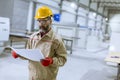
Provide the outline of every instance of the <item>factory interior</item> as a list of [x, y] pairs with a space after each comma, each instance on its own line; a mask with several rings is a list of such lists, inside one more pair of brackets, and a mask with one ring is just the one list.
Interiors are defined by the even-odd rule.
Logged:
[[[0, 56], [0, 80], [55, 80], [120, 80], [120, 24], [120, 0], [0, 0]], [[55, 48], [60, 50], [55, 52], [57, 56], [53, 57], [48, 56], [52, 62], [47, 66], [41, 66], [45, 69], [54, 65], [55, 61], [59, 61], [57, 66], [59, 69], [56, 78], [52, 79], [50, 75], [48, 75], [48, 79], [38, 78], [34, 74], [28, 75], [30, 74], [29, 69], [29, 64], [32, 58], [38, 58], [34, 53], [32, 57], [28, 55], [22, 54], [27, 50], [27, 46], [29, 39], [33, 40], [35, 39], [30, 37], [35, 33], [40, 31], [41, 29], [39, 25], [43, 25], [48, 22], [51, 21], [50, 26], [50, 31], [44, 34], [43, 39], [45, 35], [49, 37], [49, 33], [52, 29], [55, 33], [55, 35], [59, 35], [61, 42], [59, 43], [55, 43], [56, 45], [62, 43], [65, 49], [64, 51], [63, 47], [59, 47]], [[37, 14], [40, 10], [41, 6], [42, 7], [46, 8], [52, 11], [52, 16], [50, 15], [44, 18], [36, 18], [36, 14], [37, 15], [46, 14], [44, 11], [39, 14]], [[47, 43], [43, 46], [46, 51], [46, 55], [49, 47]], [[19, 57], [19, 55], [29, 59], [26, 60], [22, 59]], [[46, 72], [37, 71], [42, 75]], [[41, 60], [44, 60], [42, 57], [39, 62], [35, 62], [41, 64]], [[12, 51], [16, 51], [16, 58]], [[36, 47], [32, 47], [31, 50], [36, 49]], [[52, 50], [53, 46], [52, 46], [50, 51]], [[65, 50], [66, 54], [63, 54]], [[57, 55], [57, 52], [61, 53]], [[53, 74], [52, 70], [50, 74]], [[56, 67], [51, 67], [55, 69]], [[33, 77], [30, 79], [31, 75]], [[43, 44], [41, 43], [40, 47]], [[34, 45], [33, 43], [30, 45]], [[30, 52], [32, 55], [32, 51]], [[44, 56], [45, 59], [47, 58]], [[18, 51], [21, 50], [21, 52]], [[66, 62], [63, 61], [66, 60]], [[50, 16], [50, 20], [49, 19]]]

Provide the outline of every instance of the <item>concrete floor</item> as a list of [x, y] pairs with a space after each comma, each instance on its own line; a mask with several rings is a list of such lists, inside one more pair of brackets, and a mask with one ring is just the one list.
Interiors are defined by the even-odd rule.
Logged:
[[[104, 60], [104, 59], [108, 52], [107, 50], [103, 50], [95, 53], [89, 52], [85, 51], [87, 50], [81, 49], [77, 49], [73, 51], [73, 54], [68, 54], [67, 62], [64, 67], [61, 67], [58, 74], [57, 79], [58, 80], [114, 80], [116, 77], [117, 71], [117, 67], [115, 67], [107, 65], [105, 61]], [[13, 57], [9, 54], [11, 53], [5, 53], [1, 55], [0, 56], [0, 80], [28, 80], [28, 66], [27, 68], [28, 62], [20, 59], [16, 59], [12, 58]]]

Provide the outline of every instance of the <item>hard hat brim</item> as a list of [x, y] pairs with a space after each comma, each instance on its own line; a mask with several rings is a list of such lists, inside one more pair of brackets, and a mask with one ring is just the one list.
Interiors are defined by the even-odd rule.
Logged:
[[49, 15], [51, 16], [40, 16], [42, 17], [38, 16], [40, 17], [35, 16], [34, 18], [37, 19], [41, 19], [49, 17], [53, 17], [53, 15]]

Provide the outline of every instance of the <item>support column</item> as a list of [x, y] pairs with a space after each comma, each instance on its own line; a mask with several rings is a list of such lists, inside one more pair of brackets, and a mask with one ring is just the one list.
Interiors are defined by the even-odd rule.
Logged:
[[32, 28], [33, 15], [33, 10], [34, 4], [32, 0], [31, 2], [30, 0], [29, 5], [28, 17], [27, 22], [27, 31], [30, 32]]

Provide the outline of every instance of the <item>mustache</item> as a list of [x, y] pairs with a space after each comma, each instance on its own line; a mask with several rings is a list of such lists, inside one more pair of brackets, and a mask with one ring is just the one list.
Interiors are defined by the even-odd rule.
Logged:
[[45, 27], [46, 26], [39, 26], [39, 29], [41, 29]]
[[50, 26], [39, 26], [39, 29], [43, 31], [48, 31], [49, 27]]

